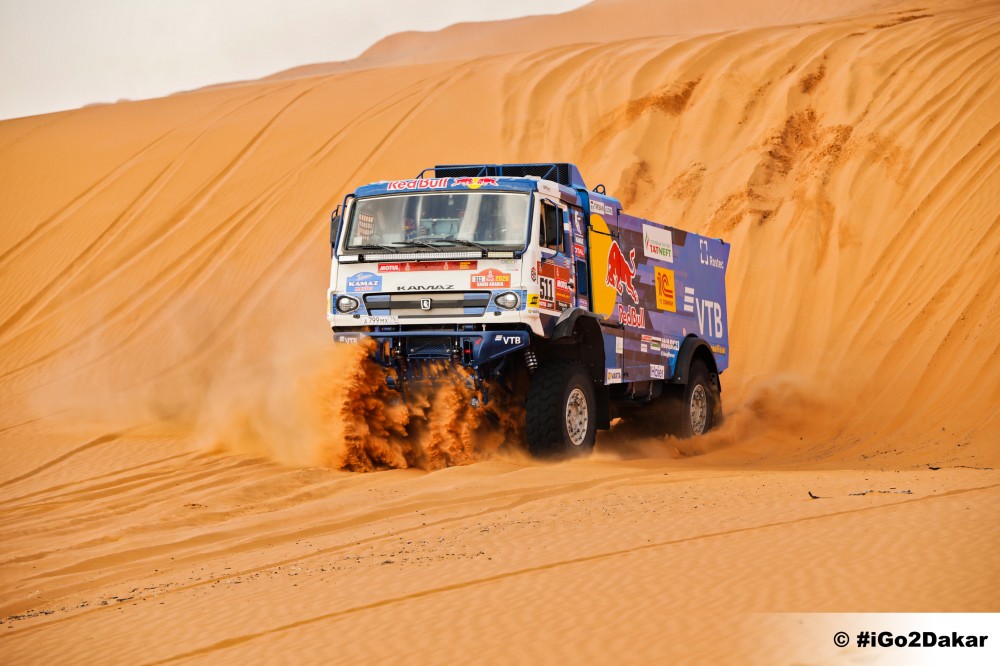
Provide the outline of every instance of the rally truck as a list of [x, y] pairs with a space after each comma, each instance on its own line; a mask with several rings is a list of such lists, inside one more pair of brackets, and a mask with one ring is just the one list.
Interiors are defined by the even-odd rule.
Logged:
[[573, 163], [438, 165], [410, 179], [381, 181], [356, 188], [331, 215], [331, 268], [327, 313], [336, 342], [354, 344], [370, 338], [372, 360], [385, 368], [387, 384], [405, 394], [410, 386], [460, 372], [470, 384], [472, 405], [486, 404], [497, 390], [523, 408], [523, 432], [529, 452], [547, 458], [591, 451], [598, 429], [608, 429], [616, 418], [636, 419], [682, 437], [701, 435], [721, 421], [721, 375], [728, 366], [729, 352], [725, 281], [730, 244], [624, 213], [619, 202], [600, 185], [590, 191]]

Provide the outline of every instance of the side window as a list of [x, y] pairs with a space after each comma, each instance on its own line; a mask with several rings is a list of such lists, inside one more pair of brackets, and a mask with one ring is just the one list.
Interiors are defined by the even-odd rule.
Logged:
[[570, 215], [569, 211], [565, 209], [561, 209], [561, 219], [560, 228], [563, 236], [562, 251], [568, 256], [572, 256], [573, 249], [572, 246], [572, 232], [570, 224]]
[[541, 209], [539, 229], [539, 242], [540, 246], [556, 251], [561, 250], [561, 231], [562, 221], [557, 207], [550, 202], [543, 200], [541, 203]]
[[576, 278], [577, 292], [580, 296], [587, 297], [588, 295], [588, 289], [587, 266], [586, 262], [578, 259], [575, 263], [576, 265]]

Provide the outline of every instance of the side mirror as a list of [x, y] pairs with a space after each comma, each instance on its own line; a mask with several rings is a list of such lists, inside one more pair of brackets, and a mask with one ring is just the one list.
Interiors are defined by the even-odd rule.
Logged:
[[330, 240], [331, 248], [335, 245], [338, 231], [341, 222], [340, 207], [339, 206], [331, 212], [330, 225]]

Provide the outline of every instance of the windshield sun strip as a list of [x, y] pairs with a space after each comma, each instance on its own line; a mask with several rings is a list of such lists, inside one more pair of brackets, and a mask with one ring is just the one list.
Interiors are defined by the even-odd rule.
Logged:
[[[361, 253], [365, 260], [376, 256], [400, 259], [403, 253], [400, 251], [406, 249], [406, 254], [416, 254], [442, 256], [446, 255], [464, 258], [486, 257], [490, 252], [512, 252], [517, 257], [526, 250], [530, 243], [534, 205], [534, 198], [531, 191], [502, 189], [498, 189], [485, 192], [473, 192], [450, 190], [407, 193], [386, 193], [360, 198], [352, 197], [349, 221], [342, 225], [340, 242], [338, 246], [338, 256], [344, 254]], [[528, 202], [524, 237], [520, 244], [493, 245], [483, 244], [485, 249], [456, 252], [453, 248], [457, 245], [468, 245], [460, 241], [465, 239], [433, 239], [429, 242], [450, 243], [436, 248], [427, 247], [422, 249], [402, 244], [397, 248], [387, 246], [379, 252], [373, 252], [375, 244], [350, 244], [349, 239], [354, 227], [360, 203], [378, 199], [441, 195], [445, 194], [520, 195], [527, 197]]]

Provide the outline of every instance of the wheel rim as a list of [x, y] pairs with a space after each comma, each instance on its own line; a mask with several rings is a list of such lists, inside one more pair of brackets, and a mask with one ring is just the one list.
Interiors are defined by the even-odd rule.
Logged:
[[692, 392], [690, 404], [690, 422], [693, 433], [699, 435], [704, 433], [707, 425], [708, 409], [707, 393], [703, 385], [697, 384]]
[[589, 412], [585, 393], [577, 386], [571, 391], [566, 404], [566, 427], [571, 443], [575, 446], [581, 446], [586, 438], [589, 420]]

